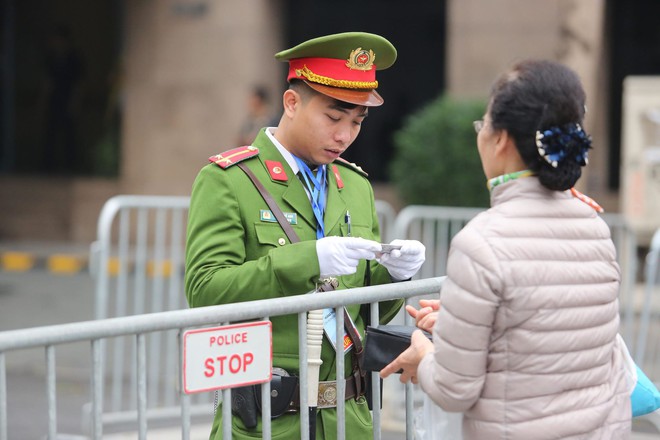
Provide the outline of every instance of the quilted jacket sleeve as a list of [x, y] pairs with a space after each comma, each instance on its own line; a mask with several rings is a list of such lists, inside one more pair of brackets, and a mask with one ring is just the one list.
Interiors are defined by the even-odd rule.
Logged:
[[479, 233], [476, 228], [468, 225], [452, 242], [447, 269], [447, 277], [441, 292], [441, 308], [433, 333], [435, 351], [424, 358], [418, 369], [418, 378], [423, 389], [439, 406], [448, 411], [465, 411], [477, 401], [483, 388], [486, 371], [489, 345], [492, 331], [492, 324], [500, 302], [499, 292], [501, 288], [498, 271], [498, 263], [488, 243]]

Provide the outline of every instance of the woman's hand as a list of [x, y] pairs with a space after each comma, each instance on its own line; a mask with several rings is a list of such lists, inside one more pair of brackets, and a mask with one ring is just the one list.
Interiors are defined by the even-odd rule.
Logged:
[[417, 327], [428, 332], [431, 332], [435, 324], [440, 306], [440, 300], [433, 300], [421, 299], [419, 302], [420, 306], [419, 310], [410, 305], [406, 306], [406, 310], [411, 317], [415, 318]]
[[406, 383], [410, 380], [417, 385], [417, 369], [419, 364], [426, 354], [433, 351], [433, 343], [420, 331], [417, 330], [412, 334], [410, 347], [403, 352], [391, 363], [382, 369], [380, 373], [380, 378], [384, 378], [401, 370], [400, 382]]

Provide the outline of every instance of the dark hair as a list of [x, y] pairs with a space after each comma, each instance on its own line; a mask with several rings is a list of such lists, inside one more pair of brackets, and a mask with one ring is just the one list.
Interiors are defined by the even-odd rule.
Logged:
[[516, 64], [496, 81], [492, 88], [489, 109], [493, 129], [504, 129], [513, 137], [519, 153], [528, 168], [538, 176], [542, 185], [551, 190], [564, 190], [572, 188], [581, 175], [581, 167], [586, 162], [579, 159], [589, 146], [582, 143], [573, 143], [567, 149], [565, 159], [553, 165], [541, 156], [536, 141], [536, 132], [559, 127], [574, 126], [582, 123], [585, 111], [585, 94], [579, 78], [575, 72], [560, 63], [544, 60], [526, 60]]
[[[301, 97], [305, 101], [315, 96], [320, 94], [320, 93], [308, 86], [303, 80], [297, 79], [292, 79], [289, 84], [289, 89], [296, 91]], [[336, 103], [341, 107], [345, 109], [350, 110], [358, 107], [358, 105], [350, 103], [335, 99]]]
[[289, 89], [296, 91], [300, 95], [303, 100], [309, 99], [317, 93], [317, 92], [310, 88], [304, 81], [297, 79], [292, 79], [289, 84]]

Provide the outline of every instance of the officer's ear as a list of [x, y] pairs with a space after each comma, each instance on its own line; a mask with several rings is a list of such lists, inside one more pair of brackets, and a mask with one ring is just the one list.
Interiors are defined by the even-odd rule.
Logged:
[[297, 109], [302, 105], [302, 98], [300, 94], [294, 90], [288, 88], [283, 95], [283, 106], [284, 112], [288, 117], [292, 117]]

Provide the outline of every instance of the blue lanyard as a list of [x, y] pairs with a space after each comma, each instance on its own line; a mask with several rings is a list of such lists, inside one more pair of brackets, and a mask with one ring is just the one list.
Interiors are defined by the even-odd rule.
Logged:
[[317, 221], [317, 239], [325, 237], [324, 226], [324, 214], [326, 202], [327, 185], [326, 178], [326, 165], [319, 166], [316, 177], [306, 163], [294, 156], [302, 174], [304, 183], [310, 194], [310, 199], [313, 211]]
[[[315, 176], [307, 164], [297, 157], [293, 155], [300, 169], [304, 184], [310, 195], [310, 199], [314, 214], [317, 220], [317, 226], [316, 235], [318, 240], [325, 236], [324, 227], [324, 214], [327, 194], [326, 165], [319, 166], [317, 170], [317, 176]], [[338, 347], [335, 347], [336, 342], [336, 323], [335, 310], [327, 307], [324, 311], [324, 331], [326, 334], [335, 350], [339, 351]], [[352, 341], [347, 347], [344, 343], [343, 353], [345, 353], [353, 347]], [[344, 342], [348, 336], [344, 329]], [[350, 215], [347, 211], [347, 219], [350, 223]]]

